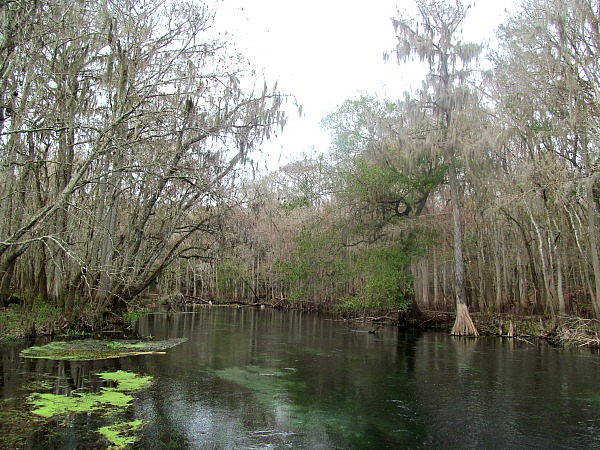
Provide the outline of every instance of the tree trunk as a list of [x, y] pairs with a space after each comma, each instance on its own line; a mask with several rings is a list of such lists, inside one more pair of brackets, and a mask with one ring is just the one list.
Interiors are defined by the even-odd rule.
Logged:
[[455, 271], [456, 320], [451, 332], [452, 336], [480, 336], [470, 316], [467, 305], [465, 287], [464, 265], [462, 243], [462, 234], [458, 191], [456, 170], [453, 149], [449, 150], [449, 182], [451, 190], [453, 224]]
[[430, 280], [429, 271], [429, 259], [424, 258], [418, 263], [421, 269], [420, 272], [422, 295], [422, 303], [425, 309], [431, 309], [430, 294], [430, 289], [429, 278]]
[[588, 230], [592, 263], [593, 267], [595, 283], [593, 307], [594, 314], [596, 318], [600, 318], [600, 259], [598, 251], [598, 243], [596, 231], [596, 220], [597, 208], [593, 193], [593, 189], [595, 180], [595, 175], [591, 175], [586, 186], [586, 196], [588, 211]]
[[438, 264], [437, 252], [434, 247], [433, 252], [433, 282], [434, 288], [433, 292], [434, 292], [433, 304], [435, 309], [440, 309], [440, 295], [439, 282], [440, 284], [438, 270], [437, 271]]
[[480, 335], [479, 334], [473, 322], [469, 313], [467, 305], [457, 302], [456, 318], [451, 334], [454, 336], [472, 336], [476, 337]]
[[493, 225], [492, 235], [495, 236], [494, 243], [494, 254], [495, 281], [496, 287], [495, 294], [495, 309], [498, 314], [502, 311], [503, 287], [502, 274], [502, 270], [500, 258], [500, 249], [499, 245], [500, 241], [500, 234], [497, 226], [496, 225], [497, 220], [494, 220]]

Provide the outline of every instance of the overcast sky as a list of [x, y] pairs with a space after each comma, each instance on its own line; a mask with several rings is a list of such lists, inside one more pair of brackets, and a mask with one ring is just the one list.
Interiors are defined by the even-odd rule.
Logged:
[[[398, 67], [394, 59], [384, 63], [383, 53], [392, 49], [395, 41], [391, 19], [398, 9], [404, 10], [413, 3], [409, 0], [373, 0], [368, 2], [353, 0], [220, 0], [217, 5], [215, 27], [228, 31], [228, 36], [232, 36], [238, 50], [246, 56], [254, 66], [263, 69], [268, 81], [278, 81], [278, 87], [284, 92], [294, 95], [302, 106], [303, 117], [290, 113], [290, 121], [279, 138], [263, 146], [263, 158], [271, 169], [297, 158], [302, 152], [327, 152], [328, 136], [320, 130], [320, 122], [324, 115], [335, 110], [344, 100], [357, 97], [361, 93], [377, 94], [390, 99], [400, 98], [403, 92], [418, 86], [423, 74], [413, 69]], [[464, 31], [465, 38], [473, 42], [493, 39], [495, 29], [505, 20], [505, 10], [514, 11], [513, 0], [479, 0], [469, 14]], [[260, 172], [265, 173], [265, 163], [261, 163]]]

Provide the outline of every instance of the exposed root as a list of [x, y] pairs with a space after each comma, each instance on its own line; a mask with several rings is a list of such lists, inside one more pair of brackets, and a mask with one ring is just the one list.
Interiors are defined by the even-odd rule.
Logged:
[[469, 336], [478, 337], [479, 333], [476, 328], [469, 313], [468, 309], [466, 304], [457, 304], [457, 310], [456, 319], [450, 335], [457, 336]]

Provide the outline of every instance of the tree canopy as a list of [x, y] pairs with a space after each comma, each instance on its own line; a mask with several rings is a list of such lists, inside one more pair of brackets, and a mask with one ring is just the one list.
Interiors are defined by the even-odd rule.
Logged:
[[477, 334], [468, 311], [600, 317], [600, 290], [598, 150], [598, 59], [600, 10], [592, 0], [525, 0], [498, 31], [499, 47], [493, 50], [464, 40], [460, 31], [471, 5], [467, 1], [415, 0], [415, 14], [400, 11], [390, 22], [398, 44], [388, 55], [402, 75], [406, 61], [416, 61], [428, 69], [420, 87], [398, 99], [379, 98], [367, 93], [345, 101], [323, 118], [322, 125], [331, 135], [330, 149], [316, 149], [258, 179], [241, 175], [239, 167], [252, 162], [253, 151], [285, 123], [282, 93], [246, 69], [247, 64], [233, 49], [210, 33], [214, 11], [201, 3], [146, 2], [18, 1], [0, 3], [0, 175], [0, 303], [5, 304], [14, 296], [53, 304], [86, 319], [128, 307], [142, 295], [177, 292], [201, 300], [237, 299], [256, 303], [388, 313], [429, 310], [457, 312], [454, 335]]

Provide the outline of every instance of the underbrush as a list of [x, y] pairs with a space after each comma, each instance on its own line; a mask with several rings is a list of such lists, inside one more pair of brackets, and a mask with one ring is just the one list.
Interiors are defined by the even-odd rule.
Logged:
[[26, 302], [10, 304], [5, 308], [0, 308], [0, 343], [22, 338], [32, 337], [38, 335], [53, 335], [71, 337], [81, 337], [93, 332], [99, 332], [111, 327], [126, 325], [132, 326], [144, 313], [153, 312], [156, 308], [155, 302], [142, 299], [127, 304], [123, 311], [109, 312], [103, 315], [98, 313], [94, 308], [84, 302], [70, 309], [64, 309], [51, 303], [37, 299], [32, 302]]
[[23, 305], [11, 304], [6, 308], [0, 310], [0, 335], [5, 340], [27, 337], [39, 334], [52, 334], [57, 324], [64, 319], [64, 313], [59, 309], [47, 303], [39, 301], [35, 301], [31, 307], [24, 307]]
[[548, 337], [548, 340], [558, 345], [569, 347], [581, 347], [600, 348], [600, 321], [595, 319], [588, 319], [572, 316], [568, 317], [561, 317], [556, 327]]

